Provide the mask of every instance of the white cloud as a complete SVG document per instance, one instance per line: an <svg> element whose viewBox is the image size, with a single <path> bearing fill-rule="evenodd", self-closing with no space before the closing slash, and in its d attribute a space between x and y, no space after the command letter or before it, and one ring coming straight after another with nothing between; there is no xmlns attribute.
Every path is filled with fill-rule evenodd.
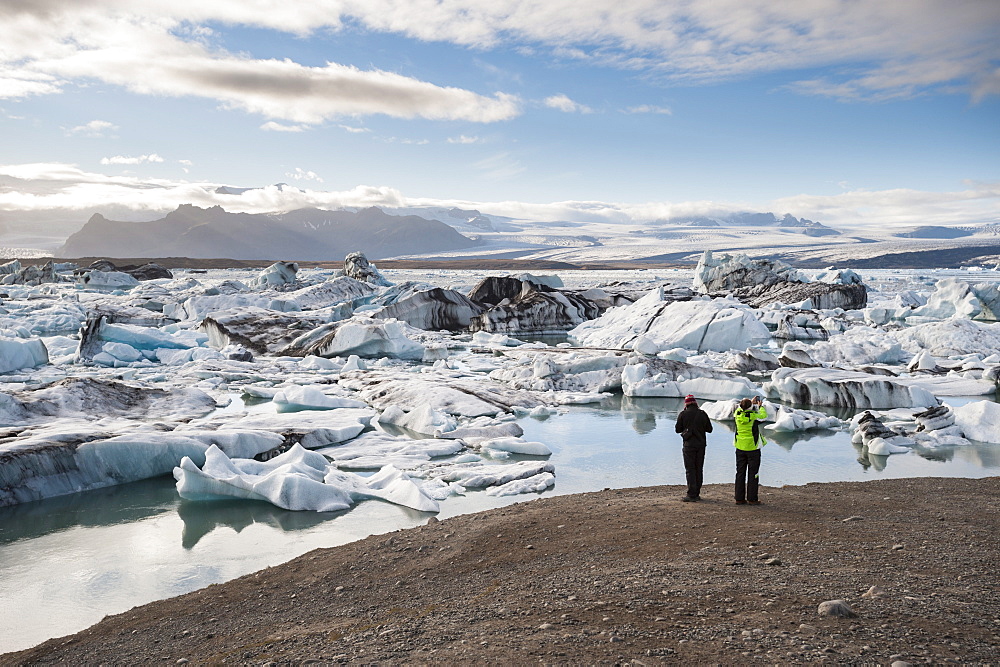
<svg viewBox="0 0 1000 667"><path fill-rule="evenodd" d="M317 124L331 118L380 114L396 117L491 122L509 119L519 114L519 99L507 94L482 95L466 89L440 86L396 73L329 62L321 66L306 66L287 59L258 59L212 47L208 34L190 28L198 20L214 20L288 30L299 26L274 19L276 12L257 13L252 5L244 15L242 3L222 1L210 3L152 3L144 6L144 14L135 14L132 4L111 0L99 9L90 4L50 0L39 3L18 3L0 8L0 79L39 80L56 90L69 81L96 80L148 95L197 96L218 100L227 107L297 124ZM313 15L318 7L304 7L288 14Z"/></svg>
<svg viewBox="0 0 1000 667"><path fill-rule="evenodd" d="M93 120L85 124L74 127L66 131L68 135L75 135L84 136L92 138L102 138L106 136L108 132L113 132L119 128L111 122L100 120Z"/></svg>
<svg viewBox="0 0 1000 667"><path fill-rule="evenodd" d="M288 124L284 124L273 121L268 121L261 125L259 129L266 131L299 133L309 129L307 125L297 124L292 125Z"/></svg>
<svg viewBox="0 0 1000 667"><path fill-rule="evenodd" d="M179 163L185 166L192 166L193 164L192 160L181 159L176 161Z"/></svg>
<svg viewBox="0 0 1000 667"><path fill-rule="evenodd" d="M341 124L340 123L339 127L349 133L357 134L371 132L368 128L352 126Z"/></svg>
<svg viewBox="0 0 1000 667"><path fill-rule="evenodd" d="M287 173L284 175L295 180L301 180L323 182L323 179L314 172L296 167L293 172Z"/></svg>
<svg viewBox="0 0 1000 667"><path fill-rule="evenodd" d="M287 211L305 207L335 208L349 206L455 206L523 219L636 224L677 216L708 215L747 210L773 211L813 219L834 227L858 230L909 227L920 225L973 225L1000 220L1000 183L967 183L962 191L936 192L901 189L878 191L854 190L832 195L797 195L764 202L729 202L707 201L630 203L591 201L570 201L543 203L509 201L491 202L407 197L389 186L359 186L347 191L322 191L292 186L255 188L236 196L215 193L218 183L195 183L179 180L116 176L84 171L75 165L59 163L37 163L0 166L0 175L8 179L0 191L0 211L89 210L123 207L136 211L169 211L184 203L206 206L220 205L233 212ZM500 153L473 165L487 177L500 180L522 172L524 168L509 153ZM298 168L287 176L302 183L323 182L316 173Z"/></svg>
<svg viewBox="0 0 1000 667"><path fill-rule="evenodd" d="M667 107L652 105L639 105L637 106L629 107L623 110L624 113L633 114L655 114L672 115L672 110Z"/></svg>
<svg viewBox="0 0 1000 667"><path fill-rule="evenodd" d="M163 158L157 154L152 154L136 156L120 156L105 157L100 160L101 165L134 165L146 163L160 163L165 162Z"/></svg>
<svg viewBox="0 0 1000 667"><path fill-rule="evenodd" d="M471 144L482 143L483 140L477 136L472 136L460 135L457 137L450 137L446 139L447 143L454 144Z"/></svg>
<svg viewBox="0 0 1000 667"><path fill-rule="evenodd" d="M484 178L495 181L499 181L508 180L524 172L525 168L516 157L507 152L501 152L474 163L473 166L481 172Z"/></svg>
<svg viewBox="0 0 1000 667"><path fill-rule="evenodd" d="M559 110L560 111L570 113L589 113L593 112L590 108L574 101L564 94L557 94L544 99L543 104L547 107Z"/></svg>

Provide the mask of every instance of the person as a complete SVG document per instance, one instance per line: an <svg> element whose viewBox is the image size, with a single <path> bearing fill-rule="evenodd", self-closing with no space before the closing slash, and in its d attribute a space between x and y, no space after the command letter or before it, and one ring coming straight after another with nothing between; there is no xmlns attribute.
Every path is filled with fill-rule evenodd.
<svg viewBox="0 0 1000 667"><path fill-rule="evenodd" d="M759 505L759 471L761 459L760 449L767 443L760 432L759 422L767 417L766 411L762 405L760 396L755 396L752 400L748 398L742 399L734 412L736 431L734 441L736 456L735 503L741 504Z"/></svg>
<svg viewBox="0 0 1000 667"><path fill-rule="evenodd" d="M703 481L703 468L707 443L706 434L713 431L712 424L707 414L699 408L697 401L693 395L686 395L684 409L679 413L675 426L675 431L682 435L682 452L688 489L686 495L680 499L685 502L694 502L700 500L700 492Z"/></svg>

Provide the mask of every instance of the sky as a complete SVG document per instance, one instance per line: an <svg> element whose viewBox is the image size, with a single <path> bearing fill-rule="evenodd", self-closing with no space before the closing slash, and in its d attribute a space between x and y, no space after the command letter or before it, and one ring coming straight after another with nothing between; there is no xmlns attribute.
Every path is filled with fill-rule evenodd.
<svg viewBox="0 0 1000 667"><path fill-rule="evenodd" d="M896 226L1000 222L1000 2L989 0L415 0L144 0L0 0L0 221L41 220L82 224L92 211L145 220L185 203L248 211L287 210L300 207L454 205L523 218L639 221L742 210L788 213L833 225ZM216 195L217 185L262 188L242 195Z"/></svg>

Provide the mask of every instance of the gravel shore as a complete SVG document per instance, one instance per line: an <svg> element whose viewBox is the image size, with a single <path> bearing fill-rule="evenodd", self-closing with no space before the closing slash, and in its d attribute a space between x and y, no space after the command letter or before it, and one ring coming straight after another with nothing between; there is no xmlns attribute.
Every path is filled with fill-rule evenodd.
<svg viewBox="0 0 1000 667"><path fill-rule="evenodd" d="M159 664L376 663L756 663L783 664L997 663L1000 650L1000 477L974 480L923 478L762 489L761 506L735 506L729 485L707 485L701 503L681 503L681 487L636 488L547 498L377 536L343 546L310 552L286 564L109 617L85 631L0 657L0 664ZM844 600L856 617L821 616L817 607L829 600Z"/></svg>

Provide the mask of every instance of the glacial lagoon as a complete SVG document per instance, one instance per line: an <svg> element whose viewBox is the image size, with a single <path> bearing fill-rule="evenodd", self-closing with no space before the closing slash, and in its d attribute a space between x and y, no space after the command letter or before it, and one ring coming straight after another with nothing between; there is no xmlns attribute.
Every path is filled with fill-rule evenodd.
<svg viewBox="0 0 1000 667"><path fill-rule="evenodd" d="M376 534L422 525L431 515L377 500L362 501L348 511L325 513L287 511L263 502L239 500L195 502L180 499L170 475L142 481L0 508L0 596L7 610L0 648L4 653L81 630L104 617L155 600L178 595L281 563L316 548L331 547ZM588 405L563 405L547 416L519 418L524 440L544 443L552 453L546 458L555 468L555 486L544 492L497 497L478 490L443 499L439 519L547 496L627 487L684 484L679 439L673 427L681 399L624 397L620 392ZM761 476L763 486L916 477L980 477L1000 475L1000 444L971 443L958 446L913 447L905 453L876 457L852 442L849 429L768 433ZM60 292L67 296L46 326L53 349L62 350L57 360L36 373L5 375L9 387L54 380L63 369L105 378L133 372L136 380L181 390L196 383L218 400L218 415L228 419L276 410L273 401L246 402L238 389L212 380L220 371L201 374L195 361L193 375L183 375L168 364L128 368L77 366L71 354L77 342L57 335L61 321L75 322L73 285L61 285L56 292L23 293L23 316L37 323L34 294L55 303ZM1000 282L1000 272L940 271L923 272L864 272L865 282L883 304L904 290L930 291L936 279L955 276L972 281ZM567 287L580 288L626 280L637 294L661 284L690 285L691 271L560 272ZM732 484L733 466L731 422L717 421L708 442L705 470L706 484ZM392 281L417 280L466 290L483 275L472 272L391 272ZM264 371L274 384L284 380L291 367L297 382L329 381L288 364ZM229 279L252 280L254 273L246 271L216 271L198 278L210 285ZM128 297L80 289L82 298L114 305ZM731 511L728 486L704 494L723 511ZM971 401L996 400L996 395L962 398L946 395L943 402L956 407ZM847 420L853 412L799 405ZM505 462L539 459L512 454ZM721 356L702 360L717 366ZM322 279L331 272L319 272L309 277ZM479 355L481 365L489 363L489 355ZM983 357L996 350L977 350ZM562 339L544 339L554 346Z"/></svg>
<svg viewBox="0 0 1000 667"><path fill-rule="evenodd" d="M254 501L189 502L179 499L171 477L154 479L0 509L0 597L19 611L5 617L5 631L0 636L0 652L16 650L83 629L101 618L153 600L174 596L284 562L308 551L425 523L430 515L379 501L363 501L349 511L332 513L292 512ZM525 439L547 443L556 469L556 486L545 493L498 498L477 491L443 501L439 519L547 496L625 487L684 484L684 474L674 422L682 403L679 399L632 399L614 396L595 406L568 406L563 413L543 418L521 418ZM846 430L769 434L769 445L764 449L761 477L764 486L927 476L982 477L1000 475L1000 445L985 444L911 452L903 455L863 457ZM732 432L725 422L717 422L709 438L705 466L706 484L732 484L733 468ZM719 511L731 511L727 488L707 492L706 497L719 503ZM955 406L963 399L948 399Z"/></svg>

